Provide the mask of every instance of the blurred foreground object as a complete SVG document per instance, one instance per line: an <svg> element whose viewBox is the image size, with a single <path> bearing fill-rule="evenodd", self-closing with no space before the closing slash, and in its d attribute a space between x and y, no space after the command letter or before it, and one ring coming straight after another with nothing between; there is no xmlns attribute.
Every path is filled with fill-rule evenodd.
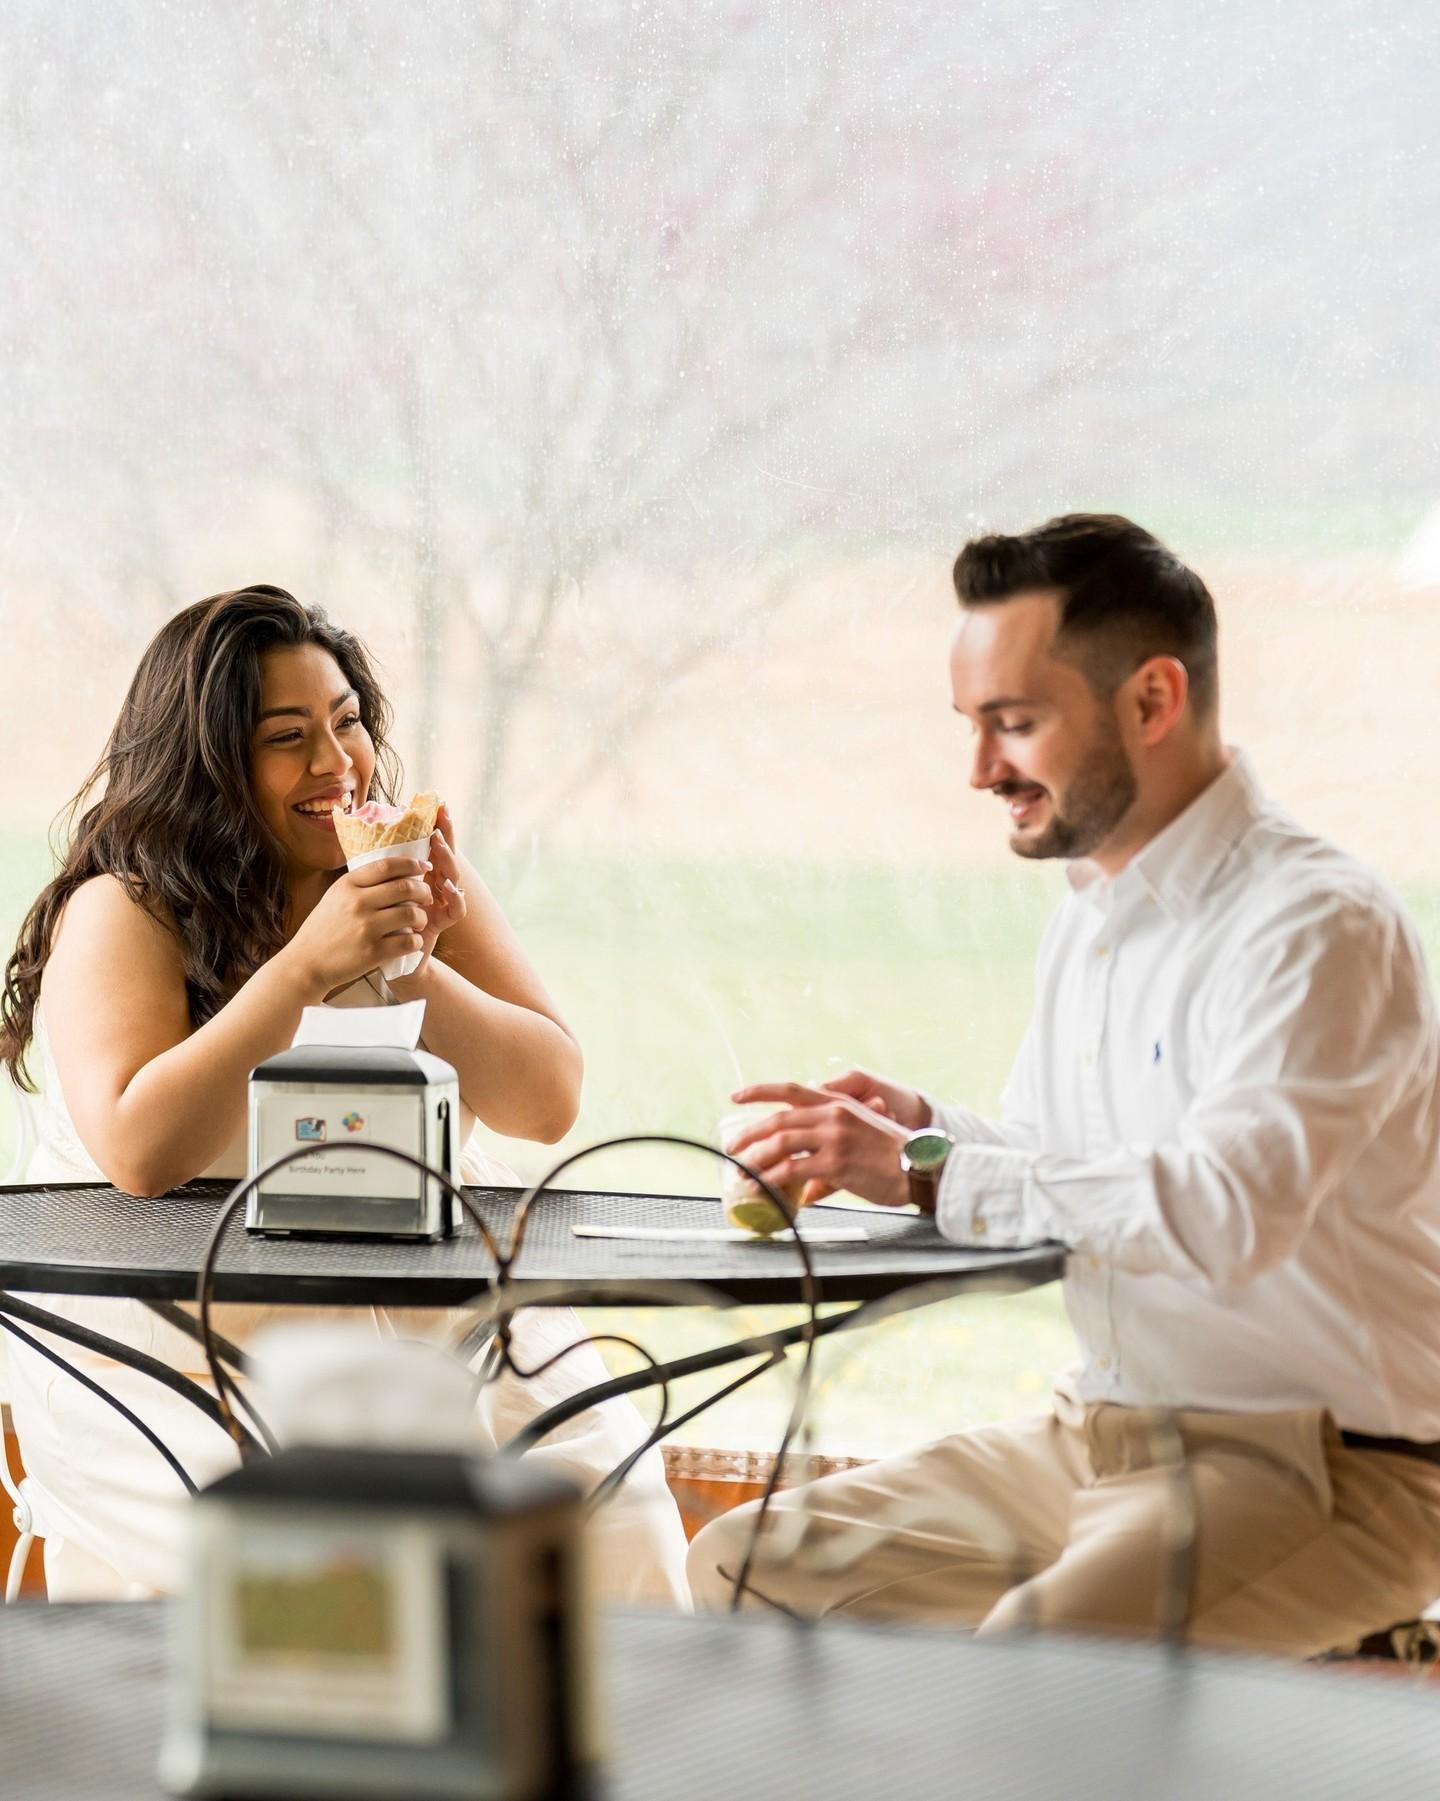
<svg viewBox="0 0 1440 1801"><path fill-rule="evenodd" d="M316 1334L312 1369L301 1329L287 1328L256 1349L283 1430L327 1441L296 1443L221 1478L191 1504L188 1580L176 1607L161 1779L175 1793L216 1796L393 1796L415 1801L515 1801L586 1794L596 1753L581 1570L582 1499L572 1483L536 1464L433 1447L463 1431L463 1415L451 1405L466 1372L437 1351L396 1343L387 1369L370 1339L361 1361L346 1369L341 1334ZM376 1402L366 1423L364 1393ZM334 1442L348 1434L370 1444Z"/></svg>

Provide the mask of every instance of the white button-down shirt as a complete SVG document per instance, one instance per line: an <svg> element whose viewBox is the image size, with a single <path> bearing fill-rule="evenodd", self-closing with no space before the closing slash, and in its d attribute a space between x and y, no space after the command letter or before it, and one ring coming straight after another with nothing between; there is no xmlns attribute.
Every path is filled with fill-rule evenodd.
<svg viewBox="0 0 1440 1801"><path fill-rule="evenodd" d="M994 1246L1053 1238L1072 1247L1064 1297L1082 1349L1081 1399L1245 1412L1322 1405L1355 1431L1440 1440L1440 1031L1423 953L1400 902L1378 876L1268 803L1238 752L1225 772L1111 882L1087 862L1070 865L1071 891L1048 926L1038 958L1036 1009L994 1122L959 1107L935 1105L936 1121L960 1141L945 1165L937 1205L941 1230L958 1241Z"/></svg>

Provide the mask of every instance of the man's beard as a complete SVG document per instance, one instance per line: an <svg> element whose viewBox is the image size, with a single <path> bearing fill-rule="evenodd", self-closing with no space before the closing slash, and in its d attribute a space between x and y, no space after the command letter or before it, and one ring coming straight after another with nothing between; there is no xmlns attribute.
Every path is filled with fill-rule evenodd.
<svg viewBox="0 0 1440 1801"><path fill-rule="evenodd" d="M1060 800L1052 796L1052 817L1044 829L1035 835L1014 834L1010 841L1013 852L1028 859L1075 858L1091 855L1110 836L1135 801L1138 790L1135 775L1118 729L1109 721L1103 721L1099 741L1078 768Z"/></svg>

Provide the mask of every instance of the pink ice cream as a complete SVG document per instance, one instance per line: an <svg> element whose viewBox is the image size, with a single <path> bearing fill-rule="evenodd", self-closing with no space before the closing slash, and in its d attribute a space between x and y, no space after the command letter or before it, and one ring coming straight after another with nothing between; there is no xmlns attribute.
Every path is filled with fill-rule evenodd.
<svg viewBox="0 0 1440 1801"><path fill-rule="evenodd" d="M357 821L368 824L383 825L395 824L404 817L407 808L389 805L379 801L371 800L352 812L349 817Z"/></svg>

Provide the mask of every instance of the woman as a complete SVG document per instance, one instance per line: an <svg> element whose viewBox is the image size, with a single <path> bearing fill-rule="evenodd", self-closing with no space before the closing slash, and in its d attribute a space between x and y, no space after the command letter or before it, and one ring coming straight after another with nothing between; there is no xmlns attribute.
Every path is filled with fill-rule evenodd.
<svg viewBox="0 0 1440 1801"><path fill-rule="evenodd" d="M330 810L396 796L399 771L387 738L391 714L361 643L280 589L258 586L210 597L169 620L144 653L103 757L72 809L104 785L80 818L64 865L25 920L0 999L0 1057L36 1099L38 1147L28 1173L34 1181L107 1179L133 1195L158 1196L199 1175L236 1178L245 1172L246 1079L254 1064L290 1045L304 1005L367 1006L424 999L424 1046L457 1068L465 1140L478 1119L504 1134L554 1142L575 1120L582 1056L492 896L455 847L452 819L442 806L429 861L384 859L346 873ZM11 1341L14 1418L45 1538L47 1583L52 1599L137 1595L172 1588L178 1575L179 1493L173 1474L132 1425L44 1358ZM605 1593L683 1599L683 1535L654 1454L596 1519L596 1572ZM227 1438L182 1399L134 1371L51 1341L143 1417L202 1484L232 1462ZM204 1368L193 1341L137 1302L45 1297L42 1304L196 1375ZM538 1450L590 1485L637 1443L643 1427L633 1407L608 1403ZM501 1440L526 1416L603 1373L593 1351L561 1362L543 1387L508 1378L485 1392L490 1430ZM518 1318L519 1350L542 1356L581 1335L572 1316L532 1312ZM217 1330L235 1339L282 1310L218 1309ZM468 1181L507 1180L467 1143L461 1173ZM423 953L414 975L386 984L378 967L410 950Z"/></svg>

